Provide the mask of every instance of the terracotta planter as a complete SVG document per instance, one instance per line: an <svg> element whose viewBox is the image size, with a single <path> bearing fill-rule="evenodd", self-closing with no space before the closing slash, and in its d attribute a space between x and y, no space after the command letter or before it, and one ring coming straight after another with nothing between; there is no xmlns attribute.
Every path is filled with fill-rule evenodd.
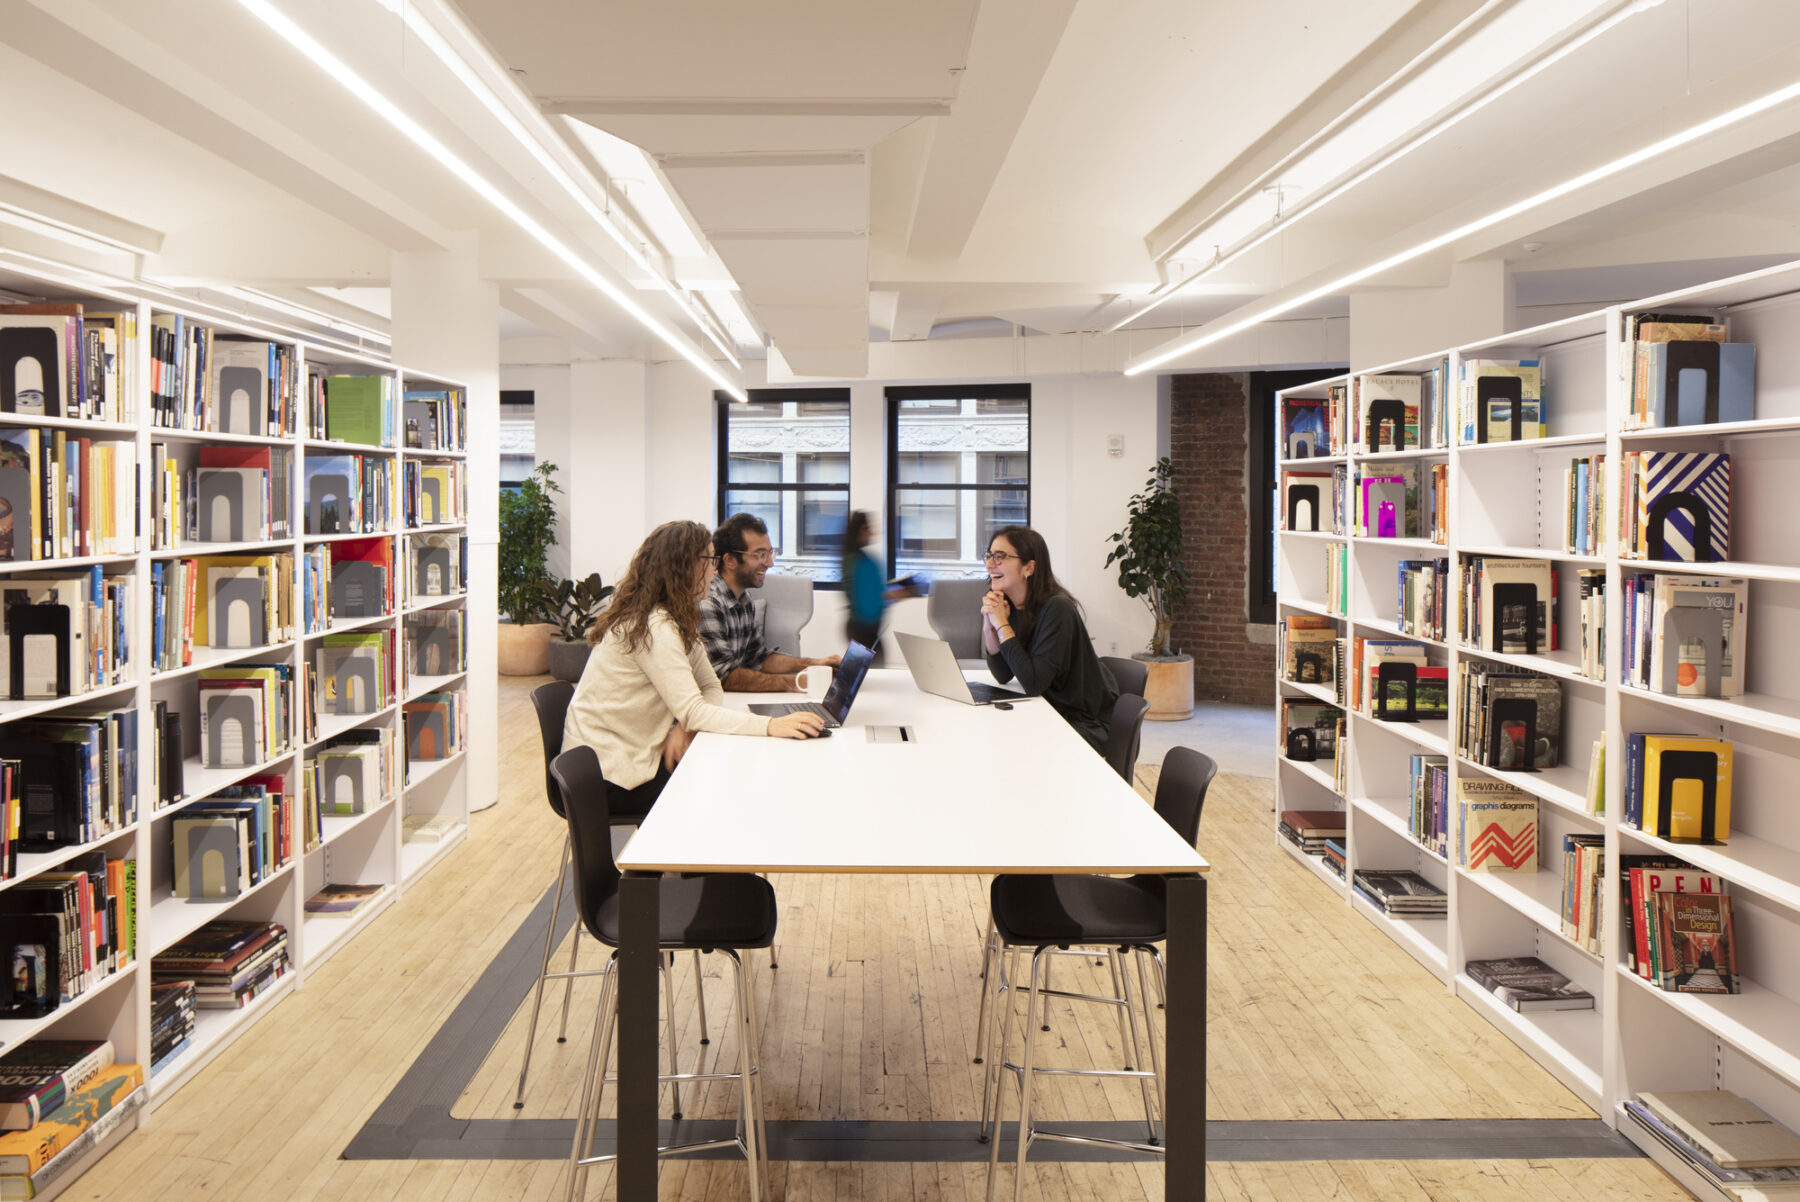
<svg viewBox="0 0 1800 1202"><path fill-rule="evenodd" d="M570 683L578 683L584 670L592 647L585 639L570 641L554 637L548 644L549 671L556 679Z"/></svg>
<svg viewBox="0 0 1800 1202"><path fill-rule="evenodd" d="M532 676L548 674L549 669L549 643L558 628L554 624L544 623L521 625L503 622L498 625L497 652L497 669L500 675L519 676Z"/></svg>
<svg viewBox="0 0 1800 1202"><path fill-rule="evenodd" d="M1153 721L1177 721L1191 717L1194 695L1193 658L1185 655L1158 659L1139 654L1133 657L1146 665L1148 672L1144 697L1150 706L1146 718Z"/></svg>

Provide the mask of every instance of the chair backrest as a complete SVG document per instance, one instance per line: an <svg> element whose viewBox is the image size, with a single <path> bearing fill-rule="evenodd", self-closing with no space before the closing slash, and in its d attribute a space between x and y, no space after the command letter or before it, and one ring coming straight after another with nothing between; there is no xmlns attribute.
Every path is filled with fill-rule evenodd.
<svg viewBox="0 0 1800 1202"><path fill-rule="evenodd" d="M1123 657L1103 656L1100 661L1112 675L1121 693L1141 697L1145 696L1148 668L1142 661Z"/></svg>
<svg viewBox="0 0 1800 1202"><path fill-rule="evenodd" d="M547 799L559 818L563 816L559 794L549 772L550 765L561 752L567 711L575 691L574 684L560 680L541 685L532 691L531 697L538 719L546 769L545 786Z"/></svg>
<svg viewBox="0 0 1800 1202"><path fill-rule="evenodd" d="M764 650L798 657L801 653L801 632L810 621L814 611L813 584L811 578L770 573L765 576L763 586L746 591L749 597L766 601L764 636Z"/></svg>
<svg viewBox="0 0 1800 1202"><path fill-rule="evenodd" d="M1143 697L1121 692L1116 701L1109 723L1106 757L1108 762L1129 785L1132 781L1140 748L1142 726L1149 706Z"/></svg>
<svg viewBox="0 0 1800 1202"><path fill-rule="evenodd" d="M1190 845L1195 844L1206 794L1218 770L1217 762L1206 754L1187 747L1175 747L1169 751L1162 765L1155 796L1155 810Z"/></svg>
<svg viewBox="0 0 1800 1202"><path fill-rule="evenodd" d="M973 580L941 580L932 582L927 599L927 620L937 637L949 643L958 660L978 660L983 658L981 602L990 585L987 579Z"/></svg>
<svg viewBox="0 0 1800 1202"><path fill-rule="evenodd" d="M590 933L606 943L597 918L604 903L617 894L621 875L613 857L607 784L594 749L585 745L559 754L549 767L552 784L560 791L561 809L568 823L577 909Z"/></svg>

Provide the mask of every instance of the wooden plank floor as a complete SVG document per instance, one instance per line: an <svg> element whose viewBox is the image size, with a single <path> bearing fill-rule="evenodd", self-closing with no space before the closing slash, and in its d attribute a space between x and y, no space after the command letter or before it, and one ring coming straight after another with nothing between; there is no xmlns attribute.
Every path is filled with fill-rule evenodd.
<svg viewBox="0 0 1800 1202"><path fill-rule="evenodd" d="M561 1161L339 1161L339 1154L543 893L554 871L563 835L542 798L541 759L527 681L501 680L501 803L475 817L469 840L70 1189L69 1198L399 1200L561 1198L566 1179ZM1269 782L1222 776L1208 798L1201 848L1213 860L1209 1112L1212 1119L1592 1118L1584 1105L1275 847L1268 825ZM780 971L754 956L769 1119L967 1120L979 1114L979 1067L972 1065L982 894L976 878L776 877L781 904ZM1566 1160L1213 1163L1209 1198L1388 1200L1686 1198L1648 1160ZM547 996L525 1110L511 1109L526 1015L517 1015L453 1111L467 1118L571 1116L591 1027L596 986L577 984L567 1044L554 1042L559 990ZM985 1191L985 1164L776 1163L775 1186L793 1201L980 1198ZM1161 1197L1160 1164L1038 1164L1028 1168L1028 1196L1065 1202ZM1069 1065L1118 1064L1121 1051L1115 1020L1058 1004L1045 1053ZM1133 1120L1143 1113L1134 1086L1051 1077L1041 1116ZM668 1163L660 1197L700 1202L748 1196L741 1161ZM712 1056L735 1059L737 1026L726 962L714 956L704 970ZM691 957L675 973L683 1069L691 1067L697 1022ZM687 1117L728 1117L735 1112L729 1086L691 1087L682 1100ZM1058 963L1059 984L1098 984L1105 971L1067 957ZM610 1172L594 1170L587 1197L612 1197Z"/></svg>

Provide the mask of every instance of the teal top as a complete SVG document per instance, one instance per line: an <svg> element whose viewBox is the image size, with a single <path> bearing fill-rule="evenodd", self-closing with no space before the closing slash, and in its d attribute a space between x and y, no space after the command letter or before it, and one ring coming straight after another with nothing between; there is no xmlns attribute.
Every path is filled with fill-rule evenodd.
<svg viewBox="0 0 1800 1202"><path fill-rule="evenodd" d="M845 589L851 620L872 627L880 622L885 606L886 584L880 567L872 555L862 552L855 556Z"/></svg>

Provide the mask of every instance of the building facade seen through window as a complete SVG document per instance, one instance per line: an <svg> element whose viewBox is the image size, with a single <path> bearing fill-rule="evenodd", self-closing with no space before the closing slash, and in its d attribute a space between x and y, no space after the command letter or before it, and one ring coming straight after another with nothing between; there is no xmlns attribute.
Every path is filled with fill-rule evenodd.
<svg viewBox="0 0 1800 1202"><path fill-rule="evenodd" d="M890 576L917 575L932 579L977 578L985 574L982 558L991 535L1004 526L1030 524L1030 407L1028 384L967 386L890 388L888 392L890 465L887 522Z"/></svg>
<svg viewBox="0 0 1800 1202"><path fill-rule="evenodd" d="M793 390L751 390L749 402L735 402L718 393L720 455L718 521L736 512L748 512L763 520L778 554L773 572L809 577L820 585L839 582L843 532L848 515L850 455L849 398L848 389L797 389Z"/></svg>
<svg viewBox="0 0 1800 1202"><path fill-rule="evenodd" d="M503 488L519 485L529 476L536 464L535 435L535 395L533 390L501 390L500 397L499 453L499 481Z"/></svg>

